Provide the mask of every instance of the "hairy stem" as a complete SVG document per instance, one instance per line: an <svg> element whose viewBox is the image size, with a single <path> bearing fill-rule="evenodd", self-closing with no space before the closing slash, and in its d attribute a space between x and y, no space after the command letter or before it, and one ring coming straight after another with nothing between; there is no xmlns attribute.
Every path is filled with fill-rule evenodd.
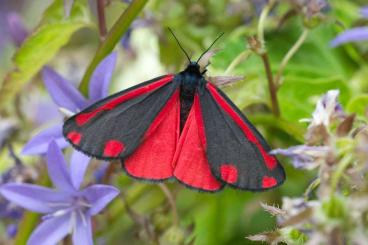
<svg viewBox="0 0 368 245"><path fill-rule="evenodd" d="M268 55L267 53L262 53L261 56L265 70L268 82L268 86L271 100L271 104L272 112L276 118L280 116L280 112L278 100L277 95L277 88L274 81Z"/></svg>
<svg viewBox="0 0 368 245"><path fill-rule="evenodd" d="M281 78L284 71L287 65L290 60L295 54L299 49L305 41L309 33L309 30L305 28L300 36L296 42L292 47L287 53L283 59L281 63L278 71L275 77L275 83L277 87L279 87L281 83Z"/></svg>
<svg viewBox="0 0 368 245"><path fill-rule="evenodd" d="M86 96L88 92L88 87L90 78L93 72L99 63L110 53L126 31L127 31L130 25L137 16L141 11L148 1L149 0L133 0L128 7L119 18L108 33L105 38L103 42L101 42L97 50L93 59L89 65L85 73L81 83L79 87L80 91Z"/></svg>
<svg viewBox="0 0 368 245"><path fill-rule="evenodd" d="M105 0L95 0L97 1L97 5L98 21L100 36L101 41L103 41L105 38L107 34L107 30L105 16Z"/></svg>

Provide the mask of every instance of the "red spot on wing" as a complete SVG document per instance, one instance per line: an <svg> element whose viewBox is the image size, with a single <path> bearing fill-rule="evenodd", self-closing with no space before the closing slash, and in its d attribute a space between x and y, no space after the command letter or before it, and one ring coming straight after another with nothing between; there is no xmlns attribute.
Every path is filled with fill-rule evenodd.
<svg viewBox="0 0 368 245"><path fill-rule="evenodd" d="M256 145L260 152L263 158L268 169L272 170L276 167L277 163L276 158L268 154L267 153L260 143L255 135L249 127L243 120L239 114L235 111L232 108L228 103L218 92L216 87L210 83L207 83L207 88L215 100L225 111L238 125L242 130L245 135L249 141Z"/></svg>
<svg viewBox="0 0 368 245"><path fill-rule="evenodd" d="M82 136L81 134L75 131L72 131L68 133L67 136L67 137L73 144L78 145L80 143Z"/></svg>
<svg viewBox="0 0 368 245"><path fill-rule="evenodd" d="M277 183L277 182L275 178L267 176L264 176L262 182L262 187L265 188L270 188L278 184Z"/></svg>
<svg viewBox="0 0 368 245"><path fill-rule="evenodd" d="M156 117L145 134L143 143L127 158L124 161L125 170L132 176L145 179L158 180L166 179L173 176L173 168L172 164L179 136L180 126L180 113L179 90L177 90L169 100L164 107Z"/></svg>
<svg viewBox="0 0 368 245"><path fill-rule="evenodd" d="M205 147L203 144L204 136L204 132L199 132L204 129L200 121L197 121L200 111L198 111L199 106L198 95L195 95L194 102L180 137L178 147L175 156L175 162L174 176L183 183L191 187L207 191L215 191L220 189L222 185L212 174L210 168L205 152Z"/></svg>
<svg viewBox="0 0 368 245"><path fill-rule="evenodd" d="M115 157L119 156L119 155L124 149L124 144L121 142L117 140L110 140L106 142L103 155L106 157Z"/></svg>
<svg viewBox="0 0 368 245"><path fill-rule="evenodd" d="M238 171L236 167L234 165L230 164L222 164L220 168L221 178L222 179L226 182L232 184L236 182L237 182L238 176Z"/></svg>
<svg viewBox="0 0 368 245"><path fill-rule="evenodd" d="M163 78L155 82L153 82L143 87L138 88L128 92L110 101L96 109L90 112L81 113L77 115L75 119L78 126L82 126L93 118L98 114L103 111L106 111L114 109L117 106L126 101L147 93L152 91L166 84L172 80L174 76L175 75L168 75Z"/></svg>

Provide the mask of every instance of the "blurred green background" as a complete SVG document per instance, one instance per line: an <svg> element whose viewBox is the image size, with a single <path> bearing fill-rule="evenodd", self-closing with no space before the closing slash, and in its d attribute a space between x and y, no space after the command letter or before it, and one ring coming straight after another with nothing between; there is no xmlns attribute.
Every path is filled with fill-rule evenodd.
<svg viewBox="0 0 368 245"><path fill-rule="evenodd" d="M284 70L278 96L282 117L276 118L271 114L266 75L260 57L253 53L228 72L229 65L248 49L247 37L257 34L259 15L263 1L227 0L176 1L150 0L135 20L125 46L119 43L115 47L119 54L118 63L114 75L111 92L115 92L156 76L167 73L176 73L185 67L186 59L166 27L171 27L185 48L194 59L223 31L226 35L215 45L216 55L212 57L208 76L231 75L245 76L242 80L223 89L263 134L273 148L284 148L302 143L306 125L298 120L310 117L318 98L329 89L339 89L341 102L348 112L354 112L362 117L368 100L368 43L350 44L335 48L330 47L329 43L337 34L350 27L367 24L367 20L361 19L358 11L366 1L339 0L329 1L330 6L320 13L323 17L308 32L308 37ZM278 204L284 196L301 196L313 178L313 172L295 170L286 159L280 159L287 172L287 180L281 188L261 193L252 193L226 188L222 192L214 194L201 193L186 189L177 183L171 183L167 185L175 197L179 220L179 227L173 226L172 208L158 185L146 183L139 183L130 179L124 174L117 174L111 182L123 191L129 205L140 218L144 218L157 234L161 244L220 244L257 244L247 240L246 236L275 228L275 220L260 207L260 203ZM1 15L14 11L20 14L27 29L37 35L43 25L51 25L59 22L65 24L58 29L53 25L54 33L46 33L16 55L13 63L12 58L18 48L7 39L9 32L2 16L1 33L3 38L0 56L0 77L2 82L16 64L23 64L23 69L10 88L17 95L7 102L5 115L17 118L21 126L13 140L17 153L32 135L46 125L36 125L24 111L29 109L26 105L39 98L50 101L38 72L45 62L76 84L80 82L98 47L100 41L95 10L85 1L76 1L69 19L59 16L63 11L62 1L37 0L31 1L9 1L0 2ZM277 73L281 61L305 29L306 17L302 10L291 1L280 1L271 11L265 23L265 42L273 73ZM98 244L151 244L143 226L129 215L121 202L116 201L96 220L95 237ZM125 1L110 0L105 9L108 29L112 26L129 4ZM66 38L60 50L49 52L52 48L47 45L51 39L57 40L62 35ZM13 162L3 149L0 160L0 169L4 170ZM40 158L22 157L27 164L36 164ZM52 2L55 8L43 13Z"/></svg>

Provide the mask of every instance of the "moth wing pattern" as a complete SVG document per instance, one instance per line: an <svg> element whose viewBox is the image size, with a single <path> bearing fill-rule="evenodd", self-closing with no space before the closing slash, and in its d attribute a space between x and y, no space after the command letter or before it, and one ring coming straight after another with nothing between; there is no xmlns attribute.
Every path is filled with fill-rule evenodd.
<svg viewBox="0 0 368 245"><path fill-rule="evenodd" d="M261 191L276 187L282 184L285 179L285 174L283 169L275 157L268 153L270 149L261 135L242 113L221 90L216 87L209 82L207 82L204 89L199 93L200 103L203 119L203 129L205 136L206 153L212 172L217 179L233 187L240 189L254 191Z"/></svg>
<svg viewBox="0 0 368 245"><path fill-rule="evenodd" d="M166 103L177 90L178 84L173 81L174 75L166 75L148 81L117 93L97 102L84 110L68 119L64 124L63 131L64 137L78 150L90 156L100 159L108 160L124 158L132 153L139 145L149 127Z"/></svg>

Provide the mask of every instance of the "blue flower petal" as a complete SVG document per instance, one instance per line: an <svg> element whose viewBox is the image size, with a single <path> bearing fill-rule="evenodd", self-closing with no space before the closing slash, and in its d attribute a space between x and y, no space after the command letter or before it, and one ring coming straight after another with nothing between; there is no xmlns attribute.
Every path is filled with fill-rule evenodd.
<svg viewBox="0 0 368 245"><path fill-rule="evenodd" d="M75 192L75 189L72 183L69 171L68 170L65 160L60 148L57 145L54 141L52 141L49 146L47 154L47 163L48 173L52 181L56 188L62 191L71 192Z"/></svg>
<svg viewBox="0 0 368 245"><path fill-rule="evenodd" d="M84 176L90 161L90 157L80 152L76 151L74 151L71 158L70 165L70 174L73 185L76 190L77 190L81 187L80 186L83 181Z"/></svg>
<svg viewBox="0 0 368 245"><path fill-rule="evenodd" d="M22 150L22 154L27 155L35 155L46 154L49 144L53 139L61 149L67 147L69 144L64 138L62 134L62 125L56 125L54 126L49 128L42 131L29 140Z"/></svg>
<svg viewBox="0 0 368 245"><path fill-rule="evenodd" d="M116 63L117 56L118 55L114 52L102 60L93 73L93 74L90 81L89 88L89 95L90 103L96 102L96 101L101 99L107 96L108 94L109 87L114 68Z"/></svg>
<svg viewBox="0 0 368 245"><path fill-rule="evenodd" d="M77 112L86 106L86 100L78 90L74 87L73 87L71 83L62 77L52 69L48 67L45 67L42 72L44 83L50 95L55 103L59 106L67 109L73 112Z"/></svg>
<svg viewBox="0 0 368 245"><path fill-rule="evenodd" d="M1 185L0 190L0 194L9 201L14 203L26 209L34 212L45 213L53 212L54 208L48 205L49 203L56 202L64 202L69 199L69 195L62 193L57 192L51 189L40 186L30 184L12 183Z"/></svg>
<svg viewBox="0 0 368 245"><path fill-rule="evenodd" d="M345 43L351 42L355 42L368 40L368 27L359 27L348 30L347 30L338 36L331 42L331 46L334 47L338 46Z"/></svg>
<svg viewBox="0 0 368 245"><path fill-rule="evenodd" d="M91 220L90 216L85 215L79 212L77 215L76 221L76 225L73 231L73 237L72 235L73 243L74 244L93 245L92 233L91 226Z"/></svg>
<svg viewBox="0 0 368 245"><path fill-rule="evenodd" d="M82 195L87 199L92 207L88 210L88 214L92 216L97 214L98 213L103 209L119 194L119 190L114 187L106 185L95 185L88 187L82 191Z"/></svg>
<svg viewBox="0 0 368 245"><path fill-rule="evenodd" d="M69 233L70 229L70 213L56 218L51 218L44 221L37 227L31 235L26 245L53 245L59 242Z"/></svg>

